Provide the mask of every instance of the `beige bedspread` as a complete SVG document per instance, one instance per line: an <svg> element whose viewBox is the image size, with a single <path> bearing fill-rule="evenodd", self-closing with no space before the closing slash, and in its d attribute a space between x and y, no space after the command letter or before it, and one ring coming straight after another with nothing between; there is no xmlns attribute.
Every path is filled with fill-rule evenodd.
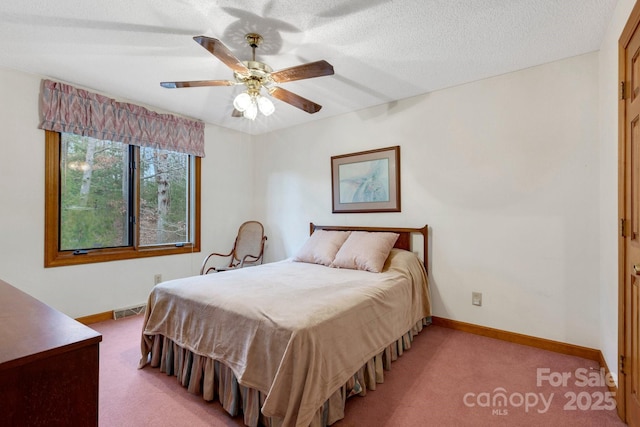
<svg viewBox="0 0 640 427"><path fill-rule="evenodd" d="M368 360L408 330L419 320L430 315L430 304L424 267L413 253L393 249L382 273L338 269L287 260L243 269L164 282L154 287L149 297L141 344L142 357L140 368L148 363L153 335L160 334L195 353L219 360L233 370L240 384L259 390L268 395L261 410L266 416L283 418L283 426L308 426L313 415L329 396Z"/></svg>

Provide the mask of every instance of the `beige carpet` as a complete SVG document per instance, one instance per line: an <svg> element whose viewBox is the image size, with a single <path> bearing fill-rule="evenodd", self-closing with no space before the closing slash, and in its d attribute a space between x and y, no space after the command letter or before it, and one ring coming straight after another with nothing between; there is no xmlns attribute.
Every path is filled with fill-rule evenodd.
<svg viewBox="0 0 640 427"><path fill-rule="evenodd" d="M434 326L429 326L416 337L410 350L405 352L385 375L385 382L363 397L354 397L347 402L346 418L333 425L337 427L365 426L369 427L436 426L624 426L606 398L607 388L601 385L599 371L595 362ZM99 423L100 427L151 426L241 426L241 418L231 418L218 403L205 402L200 396L188 393L175 379L149 367L138 371L142 315L89 325L103 335L100 351L100 402Z"/></svg>

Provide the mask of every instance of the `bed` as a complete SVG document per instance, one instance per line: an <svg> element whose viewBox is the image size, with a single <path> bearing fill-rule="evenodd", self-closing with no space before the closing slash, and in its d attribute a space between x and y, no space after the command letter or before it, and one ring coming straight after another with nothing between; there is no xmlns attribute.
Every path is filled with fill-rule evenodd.
<svg viewBox="0 0 640 427"><path fill-rule="evenodd" d="M217 399L232 417L242 413L246 426L327 426L344 417L345 400L352 395L363 395L381 382L392 361L410 347L414 336L430 323L430 305L427 274L428 258L428 227L414 228L319 226L311 223L309 240L297 255L285 260L237 270L164 282L155 286L149 296L142 333L140 369L148 365L173 376L191 392L201 394L205 400ZM375 255L383 261L372 262L375 257L362 257L372 245L367 243L373 238L386 241L387 248ZM422 242L422 247L412 248L414 239ZM310 250L315 258L305 259ZM422 252L423 260L418 259L417 252Z"/></svg>

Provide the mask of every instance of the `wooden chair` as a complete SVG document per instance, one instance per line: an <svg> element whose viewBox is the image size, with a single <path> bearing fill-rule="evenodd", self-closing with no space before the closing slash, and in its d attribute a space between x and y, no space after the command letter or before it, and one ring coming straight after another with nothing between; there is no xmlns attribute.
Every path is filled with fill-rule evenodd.
<svg viewBox="0 0 640 427"><path fill-rule="evenodd" d="M259 221L248 221L243 223L240 227L233 247L228 254L216 253L212 253L205 258L202 264L200 271L201 275L212 272L224 271L237 268L242 268L248 265L253 265L262 264L263 260L264 246L267 236L264 235L264 227ZM207 268L207 263L213 256L226 257L230 257L229 263L223 267L211 267Z"/></svg>

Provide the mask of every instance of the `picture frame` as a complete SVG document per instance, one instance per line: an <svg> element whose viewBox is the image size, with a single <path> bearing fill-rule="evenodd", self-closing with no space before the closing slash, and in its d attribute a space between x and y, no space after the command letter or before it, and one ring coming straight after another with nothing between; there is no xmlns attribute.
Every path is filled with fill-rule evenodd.
<svg viewBox="0 0 640 427"><path fill-rule="evenodd" d="M335 156L331 156L332 190L332 213L363 213L386 212L401 212L400 159L400 145L383 148Z"/></svg>

